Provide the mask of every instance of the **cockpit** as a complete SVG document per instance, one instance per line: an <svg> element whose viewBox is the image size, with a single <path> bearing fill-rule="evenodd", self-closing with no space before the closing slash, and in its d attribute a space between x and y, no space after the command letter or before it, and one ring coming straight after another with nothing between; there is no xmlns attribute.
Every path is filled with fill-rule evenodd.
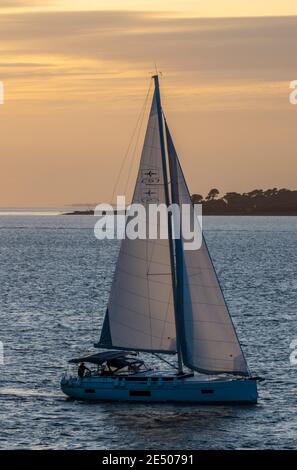
<svg viewBox="0 0 297 470"><path fill-rule="evenodd" d="M93 355L76 358L69 361L69 364L82 364L87 363L90 367L84 367L85 371L84 376L128 376L145 372L149 370L145 364L144 361L134 356L134 358L129 352L117 351L109 351L107 352L101 352Z"/></svg>

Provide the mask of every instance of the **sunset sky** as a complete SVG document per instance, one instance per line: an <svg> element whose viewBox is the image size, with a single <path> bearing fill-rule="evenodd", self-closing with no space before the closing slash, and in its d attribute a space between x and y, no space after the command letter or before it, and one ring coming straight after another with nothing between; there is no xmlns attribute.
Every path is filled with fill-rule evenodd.
<svg viewBox="0 0 297 470"><path fill-rule="evenodd" d="M210 0L206 1L132 0L0 0L0 78L5 88L5 103L0 106L0 207L57 206L67 204L109 202L117 175L145 98L155 63L162 72L161 87L165 112L191 191L204 194L212 187L225 191L248 191L255 188L286 187L297 189L297 147L296 143L297 107L289 103L289 83L297 78L296 55L297 33L297 2L290 0ZM127 172L132 169L129 185L130 191L137 167L139 152L129 155L121 180L127 182Z"/></svg>

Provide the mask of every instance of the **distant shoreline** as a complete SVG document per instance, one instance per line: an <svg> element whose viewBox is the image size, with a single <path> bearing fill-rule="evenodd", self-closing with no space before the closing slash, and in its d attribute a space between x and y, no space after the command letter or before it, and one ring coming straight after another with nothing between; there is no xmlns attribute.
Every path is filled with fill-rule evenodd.
<svg viewBox="0 0 297 470"><path fill-rule="evenodd" d="M297 210L294 212L259 212L252 213L230 212L224 212L226 213L218 212L208 212L203 210L202 212L203 216L247 216L245 217L252 216L297 216ZM59 214L65 216L82 216L86 215L90 216L94 216L94 212L93 210L89 210L85 211L81 210L83 211L76 211L64 213ZM106 214L101 214L104 215Z"/></svg>

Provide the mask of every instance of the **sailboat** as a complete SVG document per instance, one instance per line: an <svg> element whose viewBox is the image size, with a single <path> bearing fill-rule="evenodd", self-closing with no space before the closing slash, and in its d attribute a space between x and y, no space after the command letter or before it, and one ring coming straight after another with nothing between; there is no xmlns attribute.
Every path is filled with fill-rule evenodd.
<svg viewBox="0 0 297 470"><path fill-rule="evenodd" d="M68 362L75 364L88 363L89 367L80 376L65 373L61 381L62 392L74 399L93 401L103 400L124 401L201 403L257 403L257 377L252 377L239 341L203 235L201 247L196 250L185 250L185 239L173 236L173 222L169 213L168 218L168 237L164 239L122 239L107 308L99 341L94 346L100 349L97 353L72 359ZM150 203L188 205L194 210L187 185L161 105L159 78L158 73L152 77L154 84L154 90L132 203L142 203L147 209ZM141 353L150 353L164 362L164 369L147 365L141 357Z"/></svg>

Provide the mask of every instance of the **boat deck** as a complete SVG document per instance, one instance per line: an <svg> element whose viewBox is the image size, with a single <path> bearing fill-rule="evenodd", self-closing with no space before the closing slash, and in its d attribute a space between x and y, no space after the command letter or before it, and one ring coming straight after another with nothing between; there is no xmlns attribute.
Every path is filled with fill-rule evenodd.
<svg viewBox="0 0 297 470"><path fill-rule="evenodd" d="M129 374L99 375L95 374L89 375L85 375L83 379L88 380L98 379L110 381L119 380L125 379L125 381L132 382L143 382L148 380L149 378L151 382L161 381L166 382L177 381L182 381L186 380L187 383L194 382L203 382L207 383L212 382L219 382L223 381L225 382L237 380L242 378L237 376L223 375L208 375L196 373L186 373L179 375L175 371L169 370L146 370L133 374ZM74 379L78 378L75 376L68 376L68 378Z"/></svg>

